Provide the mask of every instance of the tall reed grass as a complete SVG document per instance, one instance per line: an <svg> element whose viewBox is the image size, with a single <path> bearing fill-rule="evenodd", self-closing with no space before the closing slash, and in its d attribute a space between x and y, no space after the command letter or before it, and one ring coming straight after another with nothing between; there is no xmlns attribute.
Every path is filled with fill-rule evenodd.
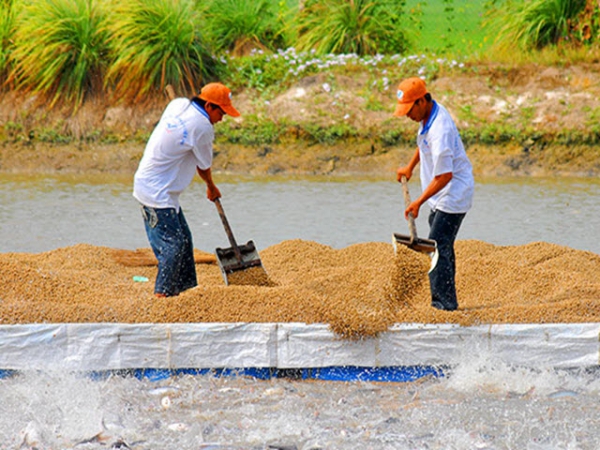
<svg viewBox="0 0 600 450"><path fill-rule="evenodd" d="M507 2L506 7L497 10L491 14L491 24L498 29L496 42L497 47L506 49L518 47L523 50L539 50L545 47L563 42L573 41L575 37L572 33L578 16L584 9L586 5L586 0L530 0L521 2Z"/></svg>
<svg viewBox="0 0 600 450"><path fill-rule="evenodd" d="M149 94L157 89L162 89L168 84L174 85L179 93L196 93L203 84L217 76L221 62L214 58L200 31L203 20L193 0L104 0L111 2L111 12L107 18L107 36L111 59L106 76L106 86L118 97L126 101L143 101Z"/></svg>
<svg viewBox="0 0 600 450"><path fill-rule="evenodd" d="M273 51L286 46L283 34L283 23L282 19L287 9L282 5L278 5L271 0L208 0L201 3L202 30L206 33L207 39L210 39L212 47L216 52L228 51L235 55L242 55L247 54L253 49L268 49Z"/></svg>
<svg viewBox="0 0 600 450"><path fill-rule="evenodd" d="M106 65L106 37L102 28L104 14L99 2L91 0L46 0L26 1L15 1L15 29L9 62L11 66L8 81L18 89L48 96L51 106L61 99L80 105L86 95L102 90L103 71Z"/></svg>
<svg viewBox="0 0 600 450"><path fill-rule="evenodd" d="M404 11L405 0L307 0L299 11L293 24L299 37L295 47L301 51L313 50L320 55L331 53L354 53L360 55L373 55L379 53L402 53L409 47L406 35L406 26L410 21Z"/></svg>
<svg viewBox="0 0 600 450"><path fill-rule="evenodd" d="M2 0L0 3L0 87L5 84L9 66L9 56L12 51L12 45L11 41L14 33L14 17L15 15L14 0Z"/></svg>

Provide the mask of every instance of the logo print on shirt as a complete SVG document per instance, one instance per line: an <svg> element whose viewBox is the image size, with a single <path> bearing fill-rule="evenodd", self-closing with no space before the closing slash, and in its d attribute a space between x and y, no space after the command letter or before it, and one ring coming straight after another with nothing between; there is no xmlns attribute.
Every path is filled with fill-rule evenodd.
<svg viewBox="0 0 600 450"><path fill-rule="evenodd" d="M189 132L186 127L184 122L181 118L177 117L171 117L172 121L166 121L165 128L165 132L169 134L176 131L181 128L182 130L182 138L178 141L179 145L185 145L186 141L189 136Z"/></svg>
<svg viewBox="0 0 600 450"><path fill-rule="evenodd" d="M170 117L167 121L166 119L166 124L165 131L169 134L177 129L179 125L176 121L178 119L175 117Z"/></svg>

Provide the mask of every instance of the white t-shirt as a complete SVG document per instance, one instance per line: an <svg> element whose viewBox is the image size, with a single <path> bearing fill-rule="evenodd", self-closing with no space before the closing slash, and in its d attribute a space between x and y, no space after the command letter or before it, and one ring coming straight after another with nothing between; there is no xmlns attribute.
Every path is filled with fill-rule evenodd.
<svg viewBox="0 0 600 450"><path fill-rule="evenodd" d="M461 138L452 118L447 110L435 101L428 123L420 125L417 139L420 155L420 178L423 191L430 184L434 177L449 172L453 174L451 181L439 192L426 201L432 210L440 210L447 213L465 213L471 208L474 188L474 181L472 171L472 166L466 154Z"/></svg>
<svg viewBox="0 0 600 450"><path fill-rule="evenodd" d="M152 133L145 149L144 153L134 177L134 187L133 196L144 205L155 208L174 208L179 211L179 197L181 193L191 182L198 167L203 170L211 167L213 154L214 129L205 111L188 99L178 98L171 101L167 106L159 122Z"/></svg>

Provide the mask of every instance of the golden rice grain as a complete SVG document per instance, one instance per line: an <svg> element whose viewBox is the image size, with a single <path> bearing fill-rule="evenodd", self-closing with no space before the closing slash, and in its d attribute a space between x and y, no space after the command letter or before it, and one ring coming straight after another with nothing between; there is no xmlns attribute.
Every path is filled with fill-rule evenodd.
<svg viewBox="0 0 600 450"><path fill-rule="evenodd" d="M259 266L236 270L226 274L228 285L240 285L263 286L272 286L273 282L269 278L263 267Z"/></svg>
<svg viewBox="0 0 600 450"><path fill-rule="evenodd" d="M600 255L541 242L518 246L497 246L479 241L456 241L458 310L454 312L439 311L430 307L428 272L430 257L400 246L396 255L391 243L361 243L339 250L311 241L291 240L263 249L260 256L264 269L254 268L268 277L258 283L250 268L240 274L251 277L250 283L232 283L225 287L218 265L197 263L198 286L175 297L157 298L152 294L157 267L148 265L138 267L124 265L115 260L115 249L81 244L38 254L24 253L0 253L0 323L83 322L165 323L180 322L287 322L326 323L341 336L355 338L375 335L398 322L471 324L499 323L600 322ZM134 276L148 277L148 282L135 282Z"/></svg>

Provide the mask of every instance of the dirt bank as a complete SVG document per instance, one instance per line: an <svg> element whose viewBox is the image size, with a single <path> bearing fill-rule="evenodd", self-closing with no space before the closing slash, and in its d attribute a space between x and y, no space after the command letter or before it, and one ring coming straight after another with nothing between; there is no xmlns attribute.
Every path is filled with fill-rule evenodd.
<svg viewBox="0 0 600 450"><path fill-rule="evenodd" d="M591 275L600 272L600 256L547 243L535 243L519 246L497 246L478 241L457 241L457 286L460 305L456 312L442 312L430 307L428 278L429 258L402 247L396 256L391 244L381 243L356 244L339 250L311 241L291 240L261 250L261 259L274 285L268 287L250 286L225 286L217 264L197 263L199 286L172 298L158 299L152 295L156 268L141 263L137 266L124 265L116 249L86 245L78 245L38 254L18 253L0 254L0 324L58 322L122 322L126 323L219 322L285 322L328 323L337 334L349 337L370 336L385 330L393 323L455 323L465 325L492 323L529 323L600 322L600 281ZM147 277L147 282L136 282L134 277Z"/></svg>
<svg viewBox="0 0 600 450"><path fill-rule="evenodd" d="M268 94L247 89L235 91L235 102L243 117L229 118L217 125L215 172L239 174L359 174L387 176L412 153L416 125L405 118L392 118L397 80L391 79L388 87L374 86L373 75L366 72L351 76L332 73L307 76L280 93ZM452 113L463 135L477 175L512 176L597 176L600 172L600 153L596 143L600 141L600 64L569 65L560 66L523 65L514 67L489 64L441 73L429 83L429 89ZM160 95L143 105L110 105L106 99L90 100L74 114L59 108L49 111L34 97L5 92L0 103L0 171L10 173L106 173L133 174L141 156L146 140L168 99Z"/></svg>
<svg viewBox="0 0 600 450"><path fill-rule="evenodd" d="M216 143L213 170L214 174L253 176L275 175L284 176L306 175L363 176L394 179L396 168L409 160L415 148L407 146L389 148L384 151L374 151L369 142L331 145L308 145L302 141L286 145L280 144L258 147L246 147L220 143ZM144 142L137 143L66 145L38 143L27 144L15 143L0 145L0 173L25 174L108 174L127 177L133 176L143 152ZM467 149L476 177L569 176L583 177L600 175L600 150L595 147L577 147L557 146L528 150L513 144L501 146L472 145Z"/></svg>

